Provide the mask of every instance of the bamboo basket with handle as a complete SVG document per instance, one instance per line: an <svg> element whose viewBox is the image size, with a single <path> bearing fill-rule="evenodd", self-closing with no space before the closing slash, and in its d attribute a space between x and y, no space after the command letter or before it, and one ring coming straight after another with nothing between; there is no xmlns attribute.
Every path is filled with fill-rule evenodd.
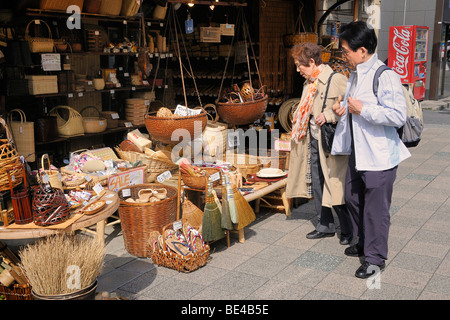
<svg viewBox="0 0 450 320"><path fill-rule="evenodd" d="M41 20L33 20L28 23L28 24L25 31L25 39L28 41L30 49L31 52L36 53L53 52L54 50L54 41L52 38L52 34L51 30L49 26L45 21ZM49 38L41 37L33 37L29 35L29 28L32 23L35 23L44 24L47 28L49 34Z"/></svg>
<svg viewBox="0 0 450 320"><path fill-rule="evenodd" d="M49 179L50 185L54 188L55 188L63 190L63 186L61 180L61 175L59 171L57 170L52 170L50 160L48 154L43 154L41 158L41 167L40 172L47 175ZM47 170L45 167L45 160L46 160L48 168ZM41 176L40 174L39 177Z"/></svg>
<svg viewBox="0 0 450 320"><path fill-rule="evenodd" d="M35 162L35 147L34 126L34 122L28 122L25 113L20 109L14 109L9 112L8 117L8 123L11 128L14 140L16 144L18 153L24 157L28 162ZM13 113L18 113L20 117L20 121L13 121Z"/></svg>
<svg viewBox="0 0 450 320"><path fill-rule="evenodd" d="M56 116L57 120L57 128L59 136L68 137L73 136L84 135L84 130L82 118L81 114L74 109L68 106L56 106L50 110L50 116ZM61 116L60 112L67 113L67 120Z"/></svg>
<svg viewBox="0 0 450 320"><path fill-rule="evenodd" d="M105 131L107 127L107 119L101 116L101 115L97 108L93 106L87 106L80 111L81 116L82 115L83 119L82 119L84 131L86 133L99 133ZM95 110L98 116L94 116L84 117L83 114L86 110Z"/></svg>
<svg viewBox="0 0 450 320"><path fill-rule="evenodd" d="M22 181L22 177L20 167L21 162L20 157L13 140L12 135L7 124L3 118L0 118L0 123L4 128L6 132L6 139L0 139L0 191L4 191L9 190L10 187L8 179L8 172L12 177L13 175L17 178L12 182L12 187L14 188L19 185Z"/></svg>
<svg viewBox="0 0 450 320"><path fill-rule="evenodd" d="M302 14L303 4L301 4L299 10L299 14L296 23L295 28L296 26L296 33L292 34L287 34L283 36L283 40L285 47L291 47L297 44L308 42L314 43L318 44L318 34L314 32L306 32L306 29L303 23L301 15ZM301 28L299 27L303 27L304 32L300 32Z"/></svg>

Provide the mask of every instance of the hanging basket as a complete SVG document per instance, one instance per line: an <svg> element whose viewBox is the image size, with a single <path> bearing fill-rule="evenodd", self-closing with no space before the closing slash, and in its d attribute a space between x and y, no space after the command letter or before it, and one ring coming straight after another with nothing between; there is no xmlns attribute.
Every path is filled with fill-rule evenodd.
<svg viewBox="0 0 450 320"><path fill-rule="evenodd" d="M295 33L291 34L285 34L283 37L283 42L285 47L291 47L297 44L308 42L314 43L317 44L318 42L318 34L313 32L300 32L300 26L302 26L304 31L306 31L305 27L302 20L301 14L303 6L304 5L301 5L296 23L295 28L297 31Z"/></svg>
<svg viewBox="0 0 450 320"><path fill-rule="evenodd" d="M202 110L200 114L196 115L188 116L157 117L155 112L148 113L145 117L145 125L151 138L159 142L166 144L177 142L177 140L172 140L172 135L176 129L184 129L188 131L191 137L191 141L195 138L195 134L201 134L205 129L207 122L207 114L205 110ZM181 139L177 133L173 139ZM184 132L180 130L181 135ZM196 128L199 132L195 132Z"/></svg>
<svg viewBox="0 0 450 320"><path fill-rule="evenodd" d="M219 117L224 121L229 124L238 126L239 125L245 125L250 124L259 119L263 116L266 110L268 103L268 96L264 95L262 99L240 103L224 102L218 102L216 107Z"/></svg>

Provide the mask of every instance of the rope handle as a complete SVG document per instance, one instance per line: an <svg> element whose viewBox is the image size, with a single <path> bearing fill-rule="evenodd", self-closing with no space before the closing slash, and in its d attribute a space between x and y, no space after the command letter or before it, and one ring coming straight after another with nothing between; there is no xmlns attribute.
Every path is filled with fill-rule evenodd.
<svg viewBox="0 0 450 320"><path fill-rule="evenodd" d="M29 38L29 27L33 22L36 23L36 21L37 21L46 25L49 32L50 39L53 39L51 30L49 26L45 21L37 19L33 19L35 20L31 20L28 24L25 31L25 37L26 39Z"/></svg>
<svg viewBox="0 0 450 320"><path fill-rule="evenodd" d="M213 123L217 123L219 119L219 117L216 108L215 104L209 103L210 104L206 104L203 108L207 113L207 117L208 115L211 119L211 120ZM215 114L215 118L213 118L211 114L206 111L207 108L212 108L214 110Z"/></svg>
<svg viewBox="0 0 450 320"><path fill-rule="evenodd" d="M82 109L79 113L82 115L83 111L87 110L88 109L95 109L95 112L96 110L99 117L101 116L101 115L99 110L94 106L86 106L86 107Z"/></svg>

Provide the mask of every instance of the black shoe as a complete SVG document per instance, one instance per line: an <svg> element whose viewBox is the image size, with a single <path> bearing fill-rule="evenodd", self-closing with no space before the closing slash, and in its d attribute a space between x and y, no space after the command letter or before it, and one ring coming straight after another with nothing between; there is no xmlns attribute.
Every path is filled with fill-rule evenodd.
<svg viewBox="0 0 450 320"><path fill-rule="evenodd" d="M353 235L351 234L341 234L340 239L340 244L343 245L349 245L351 242L353 238Z"/></svg>
<svg viewBox="0 0 450 320"><path fill-rule="evenodd" d="M357 244L354 245L349 247L344 250L344 253L345 255L354 257L363 256L364 254L364 250Z"/></svg>
<svg viewBox="0 0 450 320"><path fill-rule="evenodd" d="M311 239L318 239L328 237L332 237L336 234L334 233L323 233L316 230L314 230L306 235L306 238Z"/></svg>
<svg viewBox="0 0 450 320"><path fill-rule="evenodd" d="M365 262L356 270L355 275L356 277L364 279L368 278L378 272L380 272L385 269L385 265L384 261L383 264L379 265L372 264L368 262Z"/></svg>

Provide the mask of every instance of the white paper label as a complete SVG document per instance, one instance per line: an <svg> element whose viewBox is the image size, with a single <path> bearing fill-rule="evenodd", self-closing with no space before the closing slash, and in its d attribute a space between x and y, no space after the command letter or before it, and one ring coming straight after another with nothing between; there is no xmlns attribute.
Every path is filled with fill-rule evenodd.
<svg viewBox="0 0 450 320"><path fill-rule="evenodd" d="M119 119L119 114L118 113L115 113L111 114L112 119Z"/></svg>
<svg viewBox="0 0 450 320"><path fill-rule="evenodd" d="M212 174L210 177L212 181L212 182L216 181L220 179L220 172L215 172L217 173Z"/></svg>
<svg viewBox="0 0 450 320"><path fill-rule="evenodd" d="M122 191L122 195L124 198L132 196L131 195L131 190L129 189L123 189Z"/></svg>
<svg viewBox="0 0 450 320"><path fill-rule="evenodd" d="M178 230L182 228L182 222L181 220L177 220L179 221L175 221L173 224L173 227L174 231Z"/></svg>
<svg viewBox="0 0 450 320"><path fill-rule="evenodd" d="M99 183L97 183L93 188L93 190L98 194L96 195L100 195L100 193L104 190L103 186Z"/></svg>
<svg viewBox="0 0 450 320"><path fill-rule="evenodd" d="M166 171L161 174L156 177L158 178L156 178L158 182L162 183L166 180L171 178L172 176L170 171Z"/></svg>

